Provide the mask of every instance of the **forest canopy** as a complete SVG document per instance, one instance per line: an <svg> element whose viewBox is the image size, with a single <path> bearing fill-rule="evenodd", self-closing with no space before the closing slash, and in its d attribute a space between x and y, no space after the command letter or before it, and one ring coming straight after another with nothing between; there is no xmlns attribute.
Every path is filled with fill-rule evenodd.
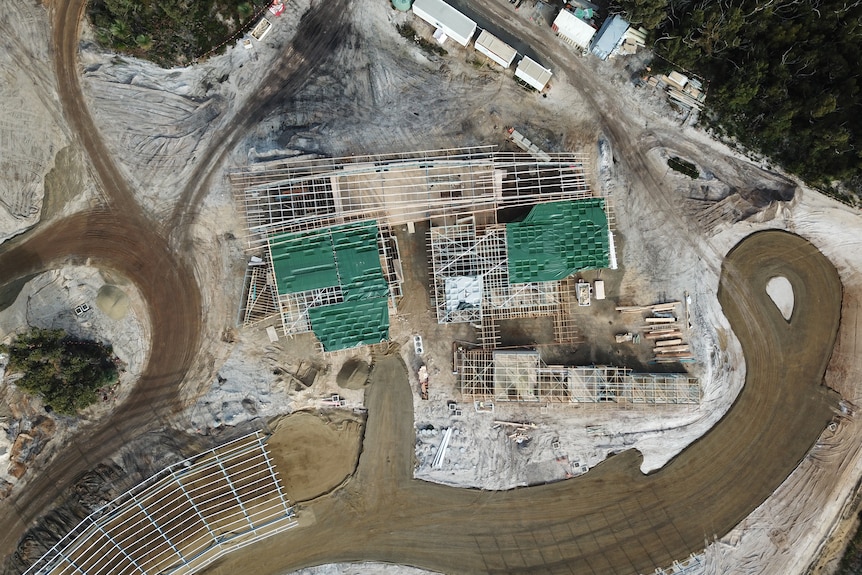
<svg viewBox="0 0 862 575"><path fill-rule="evenodd" d="M765 153L816 186L827 187L835 180L842 180L859 194L862 189L862 98L860 94L860 62L862 58L862 0L618 0L631 22L650 28L654 52L675 67L698 74L708 80L707 121L750 148Z"/></svg>
<svg viewBox="0 0 862 575"><path fill-rule="evenodd" d="M71 337L63 330L55 330L34 328L30 332L15 337L11 343L0 347L0 351L10 354L6 373L11 374L21 373L22 377L16 382L16 386L33 394L41 396L45 405L60 413L72 415L98 400L97 390L113 385L119 378L111 347L90 341L84 341Z"/></svg>
<svg viewBox="0 0 862 575"><path fill-rule="evenodd" d="M232 36L253 24L255 18L270 2L262 0L89 0L88 15L100 44L109 49L146 58L164 67L188 64L209 53L223 50L225 44Z"/></svg>

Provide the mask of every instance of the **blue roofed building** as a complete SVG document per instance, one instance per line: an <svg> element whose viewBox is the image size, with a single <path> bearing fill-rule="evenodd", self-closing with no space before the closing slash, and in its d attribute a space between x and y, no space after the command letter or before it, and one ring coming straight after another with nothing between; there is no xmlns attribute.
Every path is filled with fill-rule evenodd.
<svg viewBox="0 0 862 575"><path fill-rule="evenodd" d="M619 16L615 15L605 20L602 26L592 39L591 52L603 60L606 60L611 54L621 43L625 34L629 27L629 23Z"/></svg>

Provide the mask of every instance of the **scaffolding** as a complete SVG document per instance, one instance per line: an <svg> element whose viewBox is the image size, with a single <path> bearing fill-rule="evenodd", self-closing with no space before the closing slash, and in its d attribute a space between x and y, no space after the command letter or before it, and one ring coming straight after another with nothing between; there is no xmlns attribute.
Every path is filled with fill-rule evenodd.
<svg viewBox="0 0 862 575"><path fill-rule="evenodd" d="M609 366L550 366L543 363L538 352L530 350L499 350L477 349L459 351L457 365L462 396L467 401L518 402L541 404L556 403L584 406L599 406L604 405L627 408L696 405L701 401L702 393L699 381L684 374L660 373L632 373L632 369Z"/></svg>
<svg viewBox="0 0 862 575"><path fill-rule="evenodd" d="M187 575L199 571L227 553L296 526L293 509L289 504L265 444L266 436L256 432L170 466L98 509L82 521L25 571L25 575L150 575L169 573Z"/></svg>

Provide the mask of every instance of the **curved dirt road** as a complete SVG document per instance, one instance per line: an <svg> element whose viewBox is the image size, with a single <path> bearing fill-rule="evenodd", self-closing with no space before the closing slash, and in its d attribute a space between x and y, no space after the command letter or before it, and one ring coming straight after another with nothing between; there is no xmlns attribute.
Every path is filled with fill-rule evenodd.
<svg viewBox="0 0 862 575"><path fill-rule="evenodd" d="M834 269L811 245L793 236L770 231L748 239L726 260L720 298L746 353L749 379L736 405L715 429L658 473L644 477L638 470L638 454L624 453L578 479L554 485L497 493L453 489L412 481L413 434L412 401L403 366L391 358L380 362L367 400L371 416L358 472L343 490L310 505L317 522L227 558L218 570L268 573L311 563L371 559L419 565L447 572L497 572L626 573L648 570L703 547L704 540L725 533L773 491L805 454L830 418L828 394L818 386L834 340L840 308L840 284ZM55 60L65 115L92 159L108 201L108 208L74 216L0 251L0 283L77 258L119 271L135 282L150 308L153 338L146 373L127 404L87 439L87 450L74 446L0 509L0 549L7 555L25 529L75 477L160 420L175 403L177 390L199 347L201 313L199 289L190 270L152 229L98 135L81 96L77 72L77 28L84 0L75 0L53 7ZM797 309L788 325L765 294L765 282L777 271L788 277L796 289ZM170 222L183 230L202 194L211 169L229 147L213 148L199 170L202 184L188 187L182 197L189 202L178 208ZM606 117L612 135L629 161L636 161L636 138ZM258 115L275 102L279 88L265 90L253 111ZM244 122L236 121L221 140L233 143ZM286 67L282 81L296 75Z"/></svg>
<svg viewBox="0 0 862 575"><path fill-rule="evenodd" d="M308 14L301 34L291 43L258 92L213 139L167 224L150 221L135 199L135 195L102 140L87 107L80 85L78 55L79 28L87 0L71 0L51 4L53 57L63 115L93 165L106 206L90 212L78 214L0 246L0 285L76 260L118 272L135 283L148 307L152 332L147 366L133 393L113 416L83 437L72 439L71 446L28 482L26 489L15 493L0 506L0 556L9 556L24 532L77 477L117 451L134 436L164 425L163 419L179 406L178 391L201 346L201 294L190 264L173 245L185 246L188 232L212 176L227 152L234 148L249 127L262 118L281 98L301 88L314 67L340 43L340 32L348 21L344 0L322 3Z"/></svg>
<svg viewBox="0 0 862 575"><path fill-rule="evenodd" d="M624 452L578 478L554 484L502 492L450 488L412 480L413 440L412 398L405 368L397 356L378 360L367 396L369 416L363 451L357 473L344 489L309 505L303 510L314 522L227 557L212 573L273 574L318 563L371 560L408 564L447 573L646 573L703 548L705 541L725 534L769 496L799 463L831 419L836 396L821 384L840 320L841 286L836 270L811 244L795 235L769 231L745 238L728 256L723 267L719 299L743 347L748 371L745 386L736 403L715 428L658 472L647 476L639 472L640 456L635 452ZM785 321L764 290L768 280L777 274L787 277L794 289L797 304L790 322Z"/></svg>

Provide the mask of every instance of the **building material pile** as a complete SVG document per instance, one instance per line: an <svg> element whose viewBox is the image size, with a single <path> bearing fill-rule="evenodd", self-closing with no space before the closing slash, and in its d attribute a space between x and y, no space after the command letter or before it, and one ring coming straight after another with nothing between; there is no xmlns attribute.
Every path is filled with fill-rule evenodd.
<svg viewBox="0 0 862 575"><path fill-rule="evenodd" d="M654 343L654 352L653 363L675 363L690 362L694 359L689 345L683 338L683 329L679 322L677 308L681 306L681 302L675 301L644 306L619 306L615 309L622 313L639 313L648 312L653 314L644 318L643 338Z"/></svg>

